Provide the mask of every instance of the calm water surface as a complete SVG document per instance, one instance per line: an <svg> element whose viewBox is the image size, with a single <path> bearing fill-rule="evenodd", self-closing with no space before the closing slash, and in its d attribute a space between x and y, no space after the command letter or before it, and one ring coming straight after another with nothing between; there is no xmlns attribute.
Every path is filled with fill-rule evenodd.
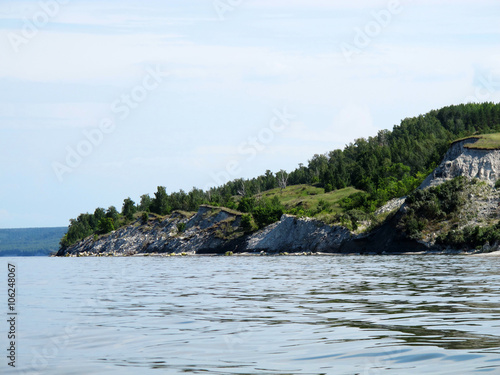
<svg viewBox="0 0 500 375"><path fill-rule="evenodd" d="M6 270L9 259L17 265L18 322L17 370L11 371L4 356L0 356L0 373L17 374L297 374L500 374L500 257L439 256L336 256L332 257L213 257L125 258L0 258L2 311L6 311ZM3 322L0 339L2 349L7 346L6 326Z"/></svg>

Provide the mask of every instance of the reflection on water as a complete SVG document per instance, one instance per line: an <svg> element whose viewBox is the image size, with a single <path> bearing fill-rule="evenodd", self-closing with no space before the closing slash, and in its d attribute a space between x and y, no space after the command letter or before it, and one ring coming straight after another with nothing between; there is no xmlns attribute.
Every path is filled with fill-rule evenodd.
<svg viewBox="0 0 500 375"><path fill-rule="evenodd" d="M332 257L227 257L18 259L20 306L19 329L22 335L18 342L19 364L26 370L58 374L132 374L149 372L175 374L423 374L500 373L500 258L455 256L336 256Z"/></svg>

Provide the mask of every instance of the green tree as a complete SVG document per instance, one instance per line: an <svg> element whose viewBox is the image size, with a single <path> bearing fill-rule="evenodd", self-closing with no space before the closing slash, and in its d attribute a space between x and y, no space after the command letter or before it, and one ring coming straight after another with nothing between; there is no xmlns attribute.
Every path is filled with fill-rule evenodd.
<svg viewBox="0 0 500 375"><path fill-rule="evenodd" d="M133 220L136 209L135 203L130 197L125 199L122 208L122 215L128 220Z"/></svg>
<svg viewBox="0 0 500 375"><path fill-rule="evenodd" d="M102 219L99 221L98 231L100 234L105 234L115 230L113 219L109 218L111 217L106 217Z"/></svg>
<svg viewBox="0 0 500 375"><path fill-rule="evenodd" d="M242 212L249 213L253 212L254 209L256 204L256 201L254 197L245 196L243 197L242 197L238 205L238 210Z"/></svg>
<svg viewBox="0 0 500 375"><path fill-rule="evenodd" d="M152 203L152 199L149 194L145 194L140 197L140 202L138 206L138 210L141 211L150 211L150 207Z"/></svg>
<svg viewBox="0 0 500 375"><path fill-rule="evenodd" d="M250 232L257 228L256 227L253 221L251 214L243 214L241 218L241 225L242 229L246 232Z"/></svg>
<svg viewBox="0 0 500 375"><path fill-rule="evenodd" d="M114 223L118 223L119 218L119 214L115 206L110 206L107 210L105 216L107 218L108 218L112 219Z"/></svg>
<svg viewBox="0 0 500 375"><path fill-rule="evenodd" d="M155 193L155 197L152 201L151 206L151 212L153 212L160 215L166 215L170 213L171 212L171 208L169 204L168 195L166 192L166 188L162 186L158 186L157 188L157 192Z"/></svg>

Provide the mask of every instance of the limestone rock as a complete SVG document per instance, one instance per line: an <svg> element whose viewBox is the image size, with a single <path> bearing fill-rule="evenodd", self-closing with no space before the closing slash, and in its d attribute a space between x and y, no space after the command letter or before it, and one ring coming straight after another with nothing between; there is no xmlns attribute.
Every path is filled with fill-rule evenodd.
<svg viewBox="0 0 500 375"><path fill-rule="evenodd" d="M500 176L500 150L490 150L470 149L463 146L472 142L470 138L467 140L456 142L451 146L440 165L426 178L419 188L421 189L433 186L435 186L459 176L464 176L470 179L476 178L493 185Z"/></svg>

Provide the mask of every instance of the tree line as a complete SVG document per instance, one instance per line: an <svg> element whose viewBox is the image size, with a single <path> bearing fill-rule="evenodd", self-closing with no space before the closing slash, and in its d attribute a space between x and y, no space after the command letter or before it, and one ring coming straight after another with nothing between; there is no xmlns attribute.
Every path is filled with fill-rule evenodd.
<svg viewBox="0 0 500 375"><path fill-rule="evenodd" d="M72 219L66 235L61 241L61 246L66 247L90 235L106 233L133 220L136 212L149 212L164 216L175 210L196 211L202 203L242 210L258 217L256 223L258 227L273 220L279 220L278 214L284 210L277 202L255 202L251 208L240 207L234 196L246 197L246 201L265 191L289 185L308 184L324 188L326 192L351 186L363 191L347 198L341 203L345 211L358 210L372 212L392 198L404 196L413 191L438 164L453 140L475 134L500 132L500 104L489 103L472 103L449 106L415 117L405 119L391 130L381 130L375 136L357 139L345 146L343 150L337 149L324 154L316 154L309 160L307 165L299 164L298 168L288 173L282 170L276 173L268 170L263 175L250 179L236 179L218 187L214 187L206 191L195 188L188 192L182 190L168 194L165 187L159 186L153 198L147 194L140 196L140 202L136 203L129 198L124 200L121 212L112 206L106 210L99 208L92 214L82 214L76 219Z"/></svg>

